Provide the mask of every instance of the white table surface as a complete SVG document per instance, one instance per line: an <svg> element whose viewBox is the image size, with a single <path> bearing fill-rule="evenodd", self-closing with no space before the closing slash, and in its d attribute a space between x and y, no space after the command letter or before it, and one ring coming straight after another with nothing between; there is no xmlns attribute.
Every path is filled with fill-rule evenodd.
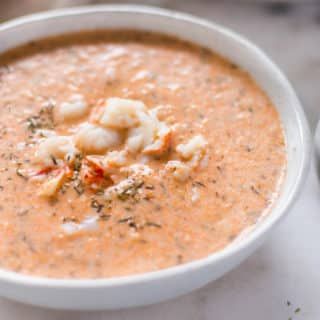
<svg viewBox="0 0 320 320"><path fill-rule="evenodd" d="M0 298L0 320L41 320L71 319L84 320L127 320L158 320L180 319L187 320L234 320L286 320L290 319L313 320L320 320L320 191L314 168L312 168L307 182L299 199L289 215L273 233L269 240L254 254L237 268L218 280L195 292L168 302L156 305L128 310L96 312L72 312L47 310L24 305ZM226 25L245 35L264 49L284 71L295 87L304 105L312 130L314 130L320 108L320 50L320 6L306 1L299 2L308 4L295 6L286 14L272 14L261 5L232 3L224 1L215 2L208 0L192 1L166 0L151 0L149 3L196 14ZM76 2L75 1L51 1L59 6ZM77 5L87 1L76 1ZM300 308L299 312L295 313L296 308ZM286 304L290 300L290 307Z"/></svg>

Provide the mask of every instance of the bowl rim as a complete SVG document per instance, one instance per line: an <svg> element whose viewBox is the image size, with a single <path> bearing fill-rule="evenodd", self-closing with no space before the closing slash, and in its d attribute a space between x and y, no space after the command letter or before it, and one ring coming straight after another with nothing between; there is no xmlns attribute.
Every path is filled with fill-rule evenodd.
<svg viewBox="0 0 320 320"><path fill-rule="evenodd" d="M219 24L189 14L176 11L159 8L154 6L117 4L115 5L97 5L73 7L46 11L24 16L1 23L0 24L0 33L9 29L41 20L47 20L65 16L74 16L105 12L134 13L152 15L179 20L194 25L199 25L207 29L215 31L232 40L244 45L268 65L277 75L278 79L282 82L284 89L292 99L292 109L297 115L302 148L304 150L302 159L298 169L294 183L283 207L279 209L277 214L273 214L273 210L271 210L269 218L262 222L260 226L251 232L233 246L228 246L217 252L211 254L203 258L180 265L145 273L132 275L106 278L88 279L75 278L77 279L43 277L34 275L28 275L0 268L0 281L23 286L72 289L85 288L118 287L158 280L187 273L225 259L244 250L255 242L260 238L270 229L276 225L286 214L292 206L296 199L306 179L310 165L311 155L311 137L308 123L305 116L303 109L290 83L274 62L257 46L243 36Z"/></svg>

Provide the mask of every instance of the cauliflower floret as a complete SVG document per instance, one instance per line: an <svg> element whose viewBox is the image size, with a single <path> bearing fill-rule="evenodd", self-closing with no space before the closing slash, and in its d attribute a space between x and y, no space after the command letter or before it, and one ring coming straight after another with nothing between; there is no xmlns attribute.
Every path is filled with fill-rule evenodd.
<svg viewBox="0 0 320 320"><path fill-rule="evenodd" d="M69 161L73 159L78 152L78 151L73 142L72 138L69 136L53 136L41 141L35 154L35 157L37 161L44 164L48 166L52 165L55 160L53 159L61 159Z"/></svg>
<svg viewBox="0 0 320 320"><path fill-rule="evenodd" d="M170 161L168 161L168 162L165 167L165 168L173 173L173 177L177 180L181 182L183 182L187 180L189 178L191 169L188 165L185 164L180 161L174 160Z"/></svg>
<svg viewBox="0 0 320 320"><path fill-rule="evenodd" d="M57 114L58 120L62 121L66 121L73 120L79 118L83 116L88 112L89 108L88 104L87 104L82 95L76 94L71 96L69 101L61 103L57 111Z"/></svg>
<svg viewBox="0 0 320 320"><path fill-rule="evenodd" d="M107 100L107 101L103 112L99 122L102 125L109 128L122 129L126 129L131 128L138 125L140 121L139 120L139 113L146 112L146 108L143 102L135 100L124 99L118 98L111 98Z"/></svg>
<svg viewBox="0 0 320 320"><path fill-rule="evenodd" d="M176 150L183 159L190 159L196 156L199 157L199 155L204 155L207 144L207 142L202 135L197 135L191 139L185 144L181 144L177 146Z"/></svg>
<svg viewBox="0 0 320 320"><path fill-rule="evenodd" d="M79 127L79 129L76 133L74 137L75 143L78 148L85 153L90 154L98 154L102 153L106 151L110 148L118 145L121 141L119 133L113 130L99 127L93 124L85 123Z"/></svg>

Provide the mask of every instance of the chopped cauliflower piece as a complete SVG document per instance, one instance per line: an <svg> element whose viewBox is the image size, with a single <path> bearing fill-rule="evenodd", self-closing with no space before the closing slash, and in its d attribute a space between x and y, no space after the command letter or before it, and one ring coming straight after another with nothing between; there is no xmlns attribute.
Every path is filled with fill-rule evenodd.
<svg viewBox="0 0 320 320"><path fill-rule="evenodd" d="M173 177L177 180L181 182L182 182L186 181L189 177L190 176L191 168L187 165L181 162L182 161L173 160L172 161L168 161L168 162L165 167L168 170L172 172L173 172Z"/></svg>
<svg viewBox="0 0 320 320"><path fill-rule="evenodd" d="M107 100L107 101L100 119L100 124L104 126L109 128L122 129L126 129L131 128L139 124L139 113L146 112L146 108L143 102L135 100L124 99L118 98L111 98Z"/></svg>
<svg viewBox="0 0 320 320"><path fill-rule="evenodd" d="M79 127L78 131L74 137L76 146L85 153L97 154L105 152L108 149L117 145L121 142L119 133L113 130L99 127L93 124L85 123Z"/></svg>
<svg viewBox="0 0 320 320"><path fill-rule="evenodd" d="M180 156L184 159L190 159L196 156L199 157L199 155L204 155L206 146L207 146L207 142L202 135L196 135L185 144L182 144L178 145L176 149Z"/></svg>
<svg viewBox="0 0 320 320"><path fill-rule="evenodd" d="M49 166L56 163L54 159L63 159L69 161L73 159L78 152L78 151L73 142L71 136L53 136L41 141L35 154L35 159L39 162Z"/></svg>
<svg viewBox="0 0 320 320"><path fill-rule="evenodd" d="M79 118L83 116L88 112L89 108L88 104L87 104L82 95L76 94L71 96L69 101L61 103L61 104L58 109L57 114L58 120L65 121L73 120Z"/></svg>

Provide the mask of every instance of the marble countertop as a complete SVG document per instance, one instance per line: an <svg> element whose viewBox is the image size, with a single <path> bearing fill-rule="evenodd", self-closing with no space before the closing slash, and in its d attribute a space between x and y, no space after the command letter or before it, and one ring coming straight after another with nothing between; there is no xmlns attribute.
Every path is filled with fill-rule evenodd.
<svg viewBox="0 0 320 320"><path fill-rule="evenodd" d="M254 254L237 268L218 280L195 292L168 302L156 305L128 310L95 312L72 312L47 310L24 305L0 298L0 319L13 320L38 320L42 319L51 320L75 319L80 320L137 320L162 319L207 320L211 319L224 320L249 320L253 319L266 320L286 320L290 319L313 320L320 319L320 193L319 186L313 165L308 180L300 197L289 215L272 234L268 241ZM266 51L286 74L297 91L302 102L313 132L317 121L320 99L319 81L320 77L320 4L312 1L298 1L293 5L264 4L260 0L258 5L251 1L246 1L174 0L147 0L134 3L144 3L192 13L225 25L245 35ZM107 1L66 0L40 1L23 0L23 1L0 2L0 20L37 10L42 10L48 8L91 3L106 3Z"/></svg>

